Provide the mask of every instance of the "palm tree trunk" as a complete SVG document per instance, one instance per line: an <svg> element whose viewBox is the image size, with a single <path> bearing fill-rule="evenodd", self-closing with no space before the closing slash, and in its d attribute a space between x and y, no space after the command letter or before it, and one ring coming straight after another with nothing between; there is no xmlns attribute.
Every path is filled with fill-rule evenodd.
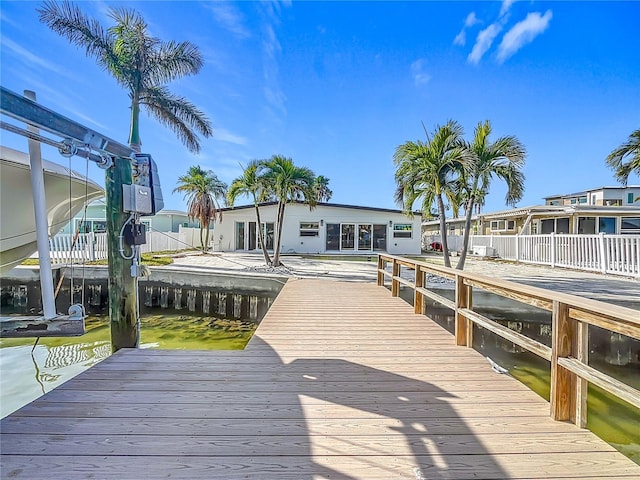
<svg viewBox="0 0 640 480"><path fill-rule="evenodd" d="M471 219L473 211L475 200L474 196L472 194L468 201L466 208L465 217L465 221L463 241L463 247L460 258L457 264L456 269L463 270L468 250L469 239L471 227Z"/></svg>
<svg viewBox="0 0 640 480"><path fill-rule="evenodd" d="M445 208L443 200L441 194L437 194L437 201L440 219L440 226L442 245L444 260L444 265L449 268L451 267L448 244L447 241L447 233L445 217Z"/></svg>
<svg viewBox="0 0 640 480"><path fill-rule="evenodd" d="M200 234L201 250L205 251L204 250L204 246L203 233L204 230L202 218L200 220Z"/></svg>
<svg viewBox="0 0 640 480"><path fill-rule="evenodd" d="M206 230L205 241L204 250L208 252L209 246L210 228L210 226L209 228L210 223L208 220Z"/></svg>
<svg viewBox="0 0 640 480"><path fill-rule="evenodd" d="M261 246L265 261L266 265L271 265L271 259L267 251L264 237L264 233L262 227L260 213L258 203L254 195L254 204L256 212L257 224L259 241Z"/></svg>
<svg viewBox="0 0 640 480"><path fill-rule="evenodd" d="M141 150L141 142L139 132L139 119L140 109L138 100L137 96L132 99L131 110L130 128L129 141L130 146L134 151L139 153Z"/></svg>
<svg viewBox="0 0 640 480"><path fill-rule="evenodd" d="M280 266L280 257L281 241L283 226L285 203L280 201L278 205L277 222L277 233L275 249L274 253L274 257L273 266L277 267Z"/></svg>

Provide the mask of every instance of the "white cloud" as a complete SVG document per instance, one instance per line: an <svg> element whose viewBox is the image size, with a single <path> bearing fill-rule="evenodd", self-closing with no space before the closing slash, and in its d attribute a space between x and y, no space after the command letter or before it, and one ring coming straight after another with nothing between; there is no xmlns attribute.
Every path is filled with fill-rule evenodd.
<svg viewBox="0 0 640 480"><path fill-rule="evenodd" d="M501 25L494 23L479 32L472 50L468 57L468 62L474 64L478 64L482 57L491 46L495 38L502 29Z"/></svg>
<svg viewBox="0 0 640 480"><path fill-rule="evenodd" d="M239 135L234 134L226 129L220 128L214 128L214 134L213 136L214 140L230 143L238 145L246 145L248 142L246 138Z"/></svg>
<svg viewBox="0 0 640 480"><path fill-rule="evenodd" d="M217 22L224 28L235 35L239 38L247 38L251 36L250 31L245 27L243 17L234 4L226 2L207 2L206 5L212 13Z"/></svg>
<svg viewBox="0 0 640 480"><path fill-rule="evenodd" d="M432 76L425 72L424 73L425 61L422 59L418 59L411 64L411 72L416 86L424 85L424 84L428 83Z"/></svg>
<svg viewBox="0 0 640 480"><path fill-rule="evenodd" d="M56 74L70 78L75 78L72 74L66 70L58 66L58 65L32 53L8 38L4 37L2 40L2 46L12 52L21 62L30 66L36 65L46 69Z"/></svg>
<svg viewBox="0 0 640 480"><path fill-rule="evenodd" d="M500 17L502 17L507 14L515 0L503 0L501 7L500 13Z"/></svg>
<svg viewBox="0 0 640 480"><path fill-rule="evenodd" d="M504 36L498 48L497 60L501 63L516 53L521 48L525 45L532 42L536 37L542 33L548 28L552 15L551 10L547 10L543 16L538 12L529 13L526 18L513 26Z"/></svg>
<svg viewBox="0 0 640 480"><path fill-rule="evenodd" d="M464 25L462 29L454 39L453 44L463 46L466 44L466 29L472 27L477 24L482 22L476 17L475 12L470 12L467 16L465 20Z"/></svg>
<svg viewBox="0 0 640 480"><path fill-rule="evenodd" d="M464 26L467 28L471 27L481 22L476 16L475 12L470 12L472 13L469 13L465 20Z"/></svg>

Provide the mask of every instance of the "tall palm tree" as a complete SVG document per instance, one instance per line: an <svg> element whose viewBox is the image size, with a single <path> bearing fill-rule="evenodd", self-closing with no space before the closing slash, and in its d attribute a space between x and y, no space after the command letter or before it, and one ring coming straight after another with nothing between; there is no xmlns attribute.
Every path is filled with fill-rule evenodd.
<svg viewBox="0 0 640 480"><path fill-rule="evenodd" d="M330 179L322 175L318 175L315 179L313 187L315 192L317 202L327 202L331 199L333 191L328 187Z"/></svg>
<svg viewBox="0 0 640 480"><path fill-rule="evenodd" d="M198 219L200 222L200 237L201 247L204 253L208 248L209 243L210 223L212 221L221 220L222 216L221 211L220 200L225 200L227 193L227 186L224 182L220 181L213 171L209 170L205 171L199 166L191 166L188 170L187 174L183 175L178 178L178 185L172 192L183 193L188 204L188 216L193 219ZM203 239L204 231L206 234Z"/></svg>
<svg viewBox="0 0 640 480"><path fill-rule="evenodd" d="M123 8L109 8L108 15L116 24L105 30L99 22L86 16L77 6L70 2L46 1L38 11L40 20L56 32L77 46L84 47L87 56L94 57L99 65L115 78L117 82L127 90L131 101L131 110L129 143L134 151L140 151L139 118L141 105L160 122L174 131L191 152L199 152L200 144L197 132L208 138L212 134L211 124L203 112L185 98L174 94L164 86L168 83L182 77L198 73L203 65L202 57L197 47L189 42L164 42L149 35L147 24L137 12Z"/></svg>
<svg viewBox="0 0 640 480"><path fill-rule="evenodd" d="M451 120L442 126L437 126L432 136L427 133L427 141L409 141L397 147L393 157L396 168L395 179L397 188L395 198L407 214L411 214L414 204L418 199L422 199L421 211L430 213L432 205L436 203L439 217L445 267L450 267L449 249L447 241L445 198L452 204L455 200L455 183L457 179L461 164L465 162L466 156L462 137L464 129L456 122Z"/></svg>
<svg viewBox="0 0 640 480"><path fill-rule="evenodd" d="M57 33L66 38L73 44L84 48L87 56L95 58L98 64L111 75L128 91L131 103L129 144L133 150L139 152L141 144L139 129L140 105L144 106L149 113L163 124L171 128L191 151L198 152L200 148L198 133L206 137L212 134L211 124L203 113L186 99L170 92L164 85L176 79L197 73L202 65L202 58L196 46L188 42L163 42L149 35L146 24L140 15L131 10L110 8L108 15L116 24L106 29L96 20L88 17L75 5L67 1L60 3L46 0L38 10L40 20ZM109 264L109 309L112 347L114 351L124 347L137 347L139 340L137 304L137 279L126 274L132 265L132 260L121 258L117 234L129 220L122 210L122 184L132 184L132 168L130 160L116 158L113 167L108 169L105 173Z"/></svg>
<svg viewBox="0 0 640 480"><path fill-rule="evenodd" d="M629 176L632 172L640 176L640 128L631 133L627 141L621 145L609 154L606 159L607 165L614 170L614 174L617 180L622 184L626 186L628 181ZM625 163L625 159L629 160Z"/></svg>
<svg viewBox="0 0 640 480"><path fill-rule="evenodd" d="M275 155L264 163L265 171L264 178L268 193L273 195L278 203L276 224L277 222L274 250L273 266L280 266L280 254L282 233L286 204L296 201L302 201L308 204L312 209L316 204L316 196L313 188L315 177L314 173L308 168L296 166L292 159L279 155Z"/></svg>
<svg viewBox="0 0 640 480"><path fill-rule="evenodd" d="M461 174L466 182L467 200L465 208L465 223L462 252L456 268L463 269L466 260L471 224L471 219L475 206L484 204L485 198L488 193L491 182L494 177L503 180L507 186L507 191L505 201L507 205L513 206L522 198L524 191L524 175L521 170L524 166L526 157L526 150L523 144L514 136L504 136L491 143L489 139L492 129L490 121L478 122L474 132L472 143L467 143L466 147L470 155L464 165Z"/></svg>
<svg viewBox="0 0 640 480"><path fill-rule="evenodd" d="M227 193L227 199L230 206L233 206L237 197L243 195L252 197L256 213L259 240L266 264L271 266L271 259L267 250L263 232L260 214L259 203L267 199L267 191L265 182L261 175L261 173L264 168L264 161L252 160L243 171L242 175L233 180Z"/></svg>

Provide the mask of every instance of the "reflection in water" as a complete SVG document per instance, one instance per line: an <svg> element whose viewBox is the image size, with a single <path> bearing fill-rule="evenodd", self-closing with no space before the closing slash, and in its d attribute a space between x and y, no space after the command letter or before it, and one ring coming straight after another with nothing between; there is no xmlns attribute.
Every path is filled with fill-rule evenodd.
<svg viewBox="0 0 640 480"><path fill-rule="evenodd" d="M140 294L141 310L140 348L211 350L228 349L243 349L271 304L276 293L234 293L207 288L176 287L164 284L142 285ZM107 288L105 282L85 285L85 302L87 306L86 333L80 337L44 338L35 343L33 338L16 339L6 338L0 339L0 416L3 417L30 402L110 355L111 350L107 304ZM3 280L1 291L1 303L2 315L35 313L41 310L39 285L35 284L22 284ZM69 288L62 290L57 302L59 312L69 303ZM82 287L74 288L74 300L81 301Z"/></svg>

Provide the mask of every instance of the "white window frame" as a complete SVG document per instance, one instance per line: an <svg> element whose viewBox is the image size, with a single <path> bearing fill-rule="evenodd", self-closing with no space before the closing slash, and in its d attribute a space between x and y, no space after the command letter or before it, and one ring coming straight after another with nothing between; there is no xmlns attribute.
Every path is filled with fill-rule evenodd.
<svg viewBox="0 0 640 480"><path fill-rule="evenodd" d="M409 223L394 223L393 226L393 238L412 238L413 234L413 224Z"/></svg>
<svg viewBox="0 0 640 480"><path fill-rule="evenodd" d="M319 222L299 222L299 237L320 237L320 226Z"/></svg>
<svg viewBox="0 0 640 480"><path fill-rule="evenodd" d="M494 232L515 231L515 220L500 219L498 220L490 220L490 232Z"/></svg>
<svg viewBox="0 0 640 480"><path fill-rule="evenodd" d="M640 217L621 217L620 222L620 234L629 235L640 235L640 228L637 229L633 228L634 229L623 228L624 220L627 219L631 219L638 220L640 223Z"/></svg>

